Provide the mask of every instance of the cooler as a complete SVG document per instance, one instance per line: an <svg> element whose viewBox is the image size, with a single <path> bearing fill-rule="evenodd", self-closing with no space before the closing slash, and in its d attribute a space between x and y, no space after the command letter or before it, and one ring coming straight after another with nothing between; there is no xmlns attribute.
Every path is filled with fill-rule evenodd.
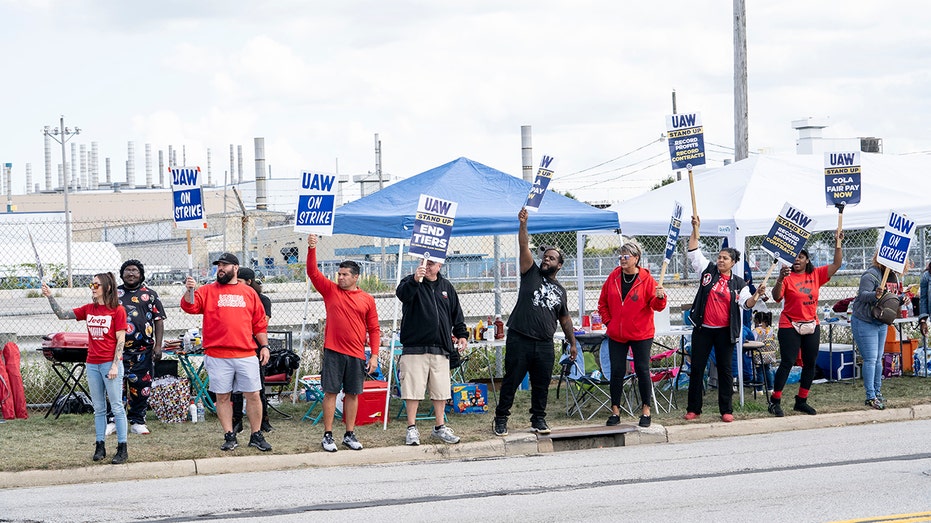
<svg viewBox="0 0 931 523"><path fill-rule="evenodd" d="M358 410L356 418L356 425L363 425L383 421L387 390L387 382L376 380L364 381L364 388L363 393L358 396Z"/></svg>
<svg viewBox="0 0 931 523"><path fill-rule="evenodd" d="M835 343L832 347L827 344L821 344L816 362L816 367L821 369L822 373L831 380L852 379L855 377L855 359L852 345L848 344L839 344Z"/></svg>

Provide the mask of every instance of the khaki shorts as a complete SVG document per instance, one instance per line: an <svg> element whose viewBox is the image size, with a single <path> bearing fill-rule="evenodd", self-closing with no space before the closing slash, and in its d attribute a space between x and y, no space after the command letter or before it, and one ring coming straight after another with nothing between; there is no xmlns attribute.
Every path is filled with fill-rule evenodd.
<svg viewBox="0 0 931 523"><path fill-rule="evenodd" d="M449 360L446 356L430 354L409 354L400 356L399 367L399 376L401 384L401 398L407 400L422 400L424 396L424 391L428 389L430 400L446 400L451 399L451 384L449 364Z"/></svg>

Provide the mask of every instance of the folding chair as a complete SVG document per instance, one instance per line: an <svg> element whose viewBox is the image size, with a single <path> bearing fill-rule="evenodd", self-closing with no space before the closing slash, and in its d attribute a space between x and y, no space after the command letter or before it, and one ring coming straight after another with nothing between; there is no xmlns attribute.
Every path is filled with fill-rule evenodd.
<svg viewBox="0 0 931 523"><path fill-rule="evenodd" d="M598 356L595 352L600 352L601 345L588 345L584 346L577 342L577 355L575 359L570 359L568 352L568 342L563 342L563 355L560 360L561 368L560 382L566 381L566 412L569 417L577 415L583 420L589 420L604 409L609 415L611 411L609 388L610 381L603 378L603 374L600 368Z"/></svg>
<svg viewBox="0 0 931 523"><path fill-rule="evenodd" d="M304 388L308 401L310 402L310 406L302 417L300 421L310 420L313 424L317 424L322 419L323 413L323 405L324 393L321 386L320 375L308 375L300 378L298 383ZM335 417L342 417L342 412L337 408L335 413ZM313 415L313 411L319 406L319 412Z"/></svg>
<svg viewBox="0 0 931 523"><path fill-rule="evenodd" d="M288 368L283 372L277 372L274 374L266 374L264 381L266 398L269 410L273 410L285 419L292 419L292 416L281 411L277 407L270 399L273 395L279 402L285 388L290 388L293 378L293 369ZM268 341L271 351L291 350L292 342L292 333L289 331L269 331L268 336Z"/></svg>
<svg viewBox="0 0 931 523"><path fill-rule="evenodd" d="M650 372L653 395L652 403L658 410L668 412L678 408L676 401L676 386L681 366L677 361L678 349L668 349L651 356L651 365Z"/></svg>

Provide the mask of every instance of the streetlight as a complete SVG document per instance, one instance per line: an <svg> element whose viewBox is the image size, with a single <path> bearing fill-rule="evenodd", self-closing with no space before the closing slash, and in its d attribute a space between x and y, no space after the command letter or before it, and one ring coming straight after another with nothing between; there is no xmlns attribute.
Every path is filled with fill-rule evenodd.
<svg viewBox="0 0 931 523"><path fill-rule="evenodd" d="M65 145L68 140L82 131L77 126L73 129L65 127L63 114L60 119L60 127L51 129L46 125L43 130L43 134L50 137L61 144L63 185L65 220L66 218L66 261L68 284L69 288L73 287L72 272L71 241L71 224L68 197L68 187L69 183L66 165L66 149Z"/></svg>

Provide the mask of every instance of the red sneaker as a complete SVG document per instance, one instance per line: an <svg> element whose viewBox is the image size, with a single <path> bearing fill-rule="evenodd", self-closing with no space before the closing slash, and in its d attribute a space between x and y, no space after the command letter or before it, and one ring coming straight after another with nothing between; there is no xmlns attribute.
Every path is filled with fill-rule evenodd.
<svg viewBox="0 0 931 523"><path fill-rule="evenodd" d="M721 417L722 421L726 423L729 423L734 421L734 417L732 414L728 413L727 414L723 414Z"/></svg>
<svg viewBox="0 0 931 523"><path fill-rule="evenodd" d="M698 419L701 415L693 412L687 412L685 416L684 417L685 420L690 421Z"/></svg>

